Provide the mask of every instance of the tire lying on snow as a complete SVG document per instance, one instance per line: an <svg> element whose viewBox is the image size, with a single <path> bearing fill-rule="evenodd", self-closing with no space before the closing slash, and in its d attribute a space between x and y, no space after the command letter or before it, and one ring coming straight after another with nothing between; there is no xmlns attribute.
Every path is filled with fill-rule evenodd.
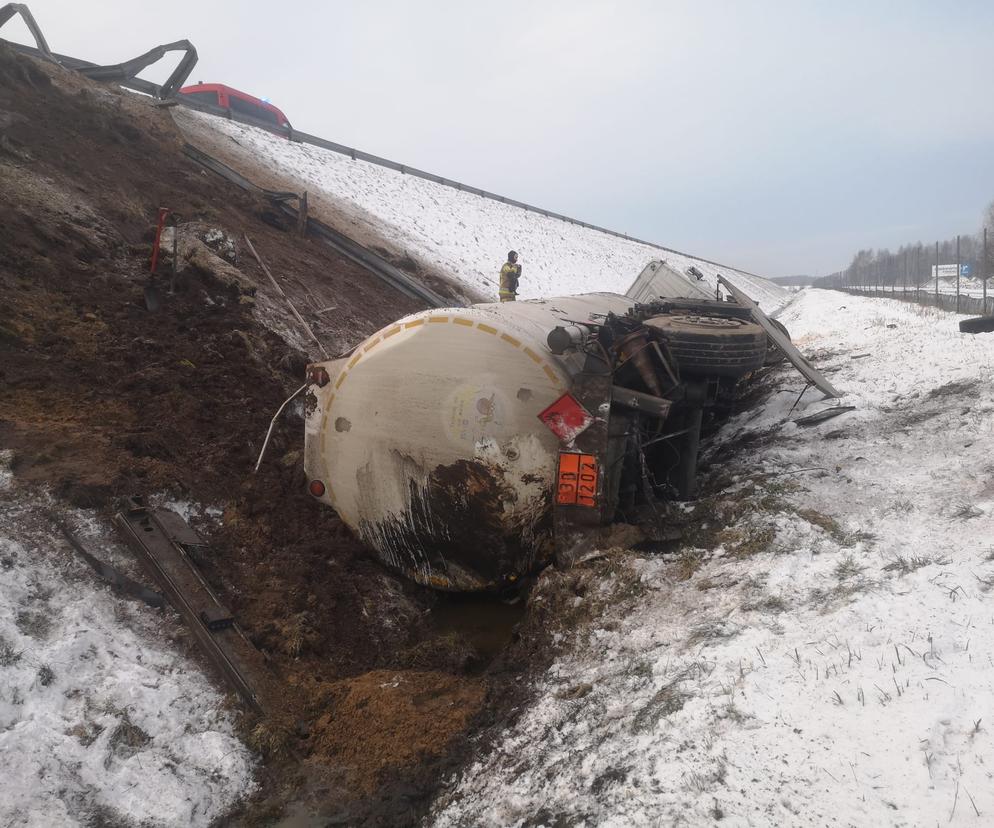
<svg viewBox="0 0 994 828"><path fill-rule="evenodd" d="M767 350L767 334L759 325L740 319L688 314L671 314L651 318L644 323L655 330L664 338L682 374L733 377L740 377L763 366Z"/></svg>
<svg viewBox="0 0 994 828"><path fill-rule="evenodd" d="M983 316L959 321L959 328L960 332L969 333L977 333L994 332L994 316Z"/></svg>

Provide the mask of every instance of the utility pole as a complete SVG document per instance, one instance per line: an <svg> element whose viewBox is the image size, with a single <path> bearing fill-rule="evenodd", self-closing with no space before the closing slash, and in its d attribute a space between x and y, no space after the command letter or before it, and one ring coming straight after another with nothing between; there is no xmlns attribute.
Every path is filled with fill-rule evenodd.
<svg viewBox="0 0 994 828"><path fill-rule="evenodd" d="M920 295L921 274L920 265L920 259L922 248L921 242L919 243L916 249L915 283L916 289L916 298L920 298L919 293Z"/></svg>
<svg viewBox="0 0 994 828"><path fill-rule="evenodd" d="M988 268L987 228L985 226L983 236L983 263L982 268L983 284L983 314L987 314L987 282L989 274Z"/></svg>
<svg viewBox="0 0 994 828"><path fill-rule="evenodd" d="M922 279L923 273L922 274L921 264L924 248L923 244L919 243L916 253L916 284L919 297L925 284L927 284L927 280Z"/></svg>
<svg viewBox="0 0 994 828"><path fill-rule="evenodd" d="M907 293L908 265L908 251L909 250L905 249L904 258L904 269L903 288L902 293L905 294Z"/></svg>
<svg viewBox="0 0 994 828"><path fill-rule="evenodd" d="M937 241L935 244L935 304L937 308L939 305L939 244Z"/></svg>
<svg viewBox="0 0 994 828"><path fill-rule="evenodd" d="M959 235L956 238L956 313L959 313Z"/></svg>

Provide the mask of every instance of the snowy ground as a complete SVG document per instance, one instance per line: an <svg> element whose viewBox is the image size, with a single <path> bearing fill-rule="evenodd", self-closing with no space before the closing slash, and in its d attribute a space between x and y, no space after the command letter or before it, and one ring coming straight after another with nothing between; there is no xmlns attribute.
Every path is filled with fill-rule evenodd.
<svg viewBox="0 0 994 828"><path fill-rule="evenodd" d="M174 116L198 145L198 135L227 136L221 146L228 161L240 160L235 166L253 178L246 165L256 164L288 190L308 190L310 203L345 218L340 229L369 245L369 235L392 247L397 255L409 255L437 274L456 279L491 302L495 298L497 274L509 248L519 251L523 270L519 296L523 299L601 291L625 292L648 262L662 258L682 274L692 265L698 267L713 290L718 272L724 274L770 311L783 302L787 292L768 280L618 237L464 192L310 145L294 143L266 131L189 110L178 110Z"/></svg>
<svg viewBox="0 0 994 828"><path fill-rule="evenodd" d="M170 826L208 825L252 789L253 759L233 733L233 717L223 708L224 697L210 685L196 664L181 656L166 636L179 634L177 623L161 618L160 612L115 596L71 550L56 531L53 515L61 507L38 493L22 491L0 463L0 824L7 826L69 826L73 825ZM92 552L109 563L123 560L93 517L81 512L59 512Z"/></svg>
<svg viewBox="0 0 994 828"><path fill-rule="evenodd" d="M984 294L984 280L969 277L965 277L961 279L958 287L960 295L966 295L976 297L982 297ZM955 278L940 278L939 283L940 293L957 294L957 284ZM923 285L923 289L930 289L934 290L934 282L928 285ZM987 289L987 293L990 294L992 290L992 285L988 282Z"/></svg>
<svg viewBox="0 0 994 828"><path fill-rule="evenodd" d="M994 816L994 468L994 335L959 335L956 315L886 300L808 289L781 317L802 349L814 357L857 410L807 429L790 420L828 405L810 390L791 415L802 381L786 369L768 403L726 425L720 441L741 446L724 490L700 504L709 522L697 547L666 558L616 552L576 604L604 605L566 639L562 655L540 681L537 702L439 801L432 821L438 825L640 825L721 823L735 825L989 825Z"/></svg>

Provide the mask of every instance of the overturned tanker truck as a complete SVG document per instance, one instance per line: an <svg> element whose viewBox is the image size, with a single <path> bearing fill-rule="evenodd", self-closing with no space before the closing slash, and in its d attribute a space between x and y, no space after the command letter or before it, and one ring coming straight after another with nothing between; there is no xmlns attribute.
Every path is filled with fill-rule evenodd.
<svg viewBox="0 0 994 828"><path fill-rule="evenodd" d="M374 334L343 357L309 366L310 387L306 399L305 467L312 495L335 509L345 523L389 565L425 585L448 590L504 590L550 560L569 561L597 542L599 528L633 517L652 498L692 498L703 411L729 398L736 384L773 357L766 330L751 319L751 308L733 301L720 301L661 262L652 262L625 295L602 293L417 312Z"/></svg>

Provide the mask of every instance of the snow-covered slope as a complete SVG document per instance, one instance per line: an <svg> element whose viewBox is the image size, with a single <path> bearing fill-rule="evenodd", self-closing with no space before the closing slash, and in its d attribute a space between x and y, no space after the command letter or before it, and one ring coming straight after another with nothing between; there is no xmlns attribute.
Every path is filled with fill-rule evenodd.
<svg viewBox="0 0 994 828"><path fill-rule="evenodd" d="M720 466L735 482L702 505L715 542L668 557L613 552L576 598L575 610L599 604L570 636L562 654L538 684L538 699L438 804L434 821L439 826L545 826L752 825L985 825L994 811L990 761L994 748L994 463L994 339L958 334L956 315L891 301L808 289L781 317L802 349L812 355L857 410L807 429L792 420L827 406L811 390L791 413L804 381L786 369L768 403L728 423L720 441L744 445L735 463Z"/></svg>
<svg viewBox="0 0 994 828"><path fill-rule="evenodd" d="M307 144L294 143L266 131L187 110L179 110L174 116L196 145L213 152L253 179L275 189L307 190L312 207L337 228L368 245L390 247L395 255L412 257L431 272L462 283L475 296L490 302L495 298L497 274L509 248L519 251L523 270L519 295L522 299L600 291L625 292L648 262L660 258L683 274L691 264L700 270L713 290L718 272L728 277L769 311L784 303L787 292L766 279L525 210Z"/></svg>
<svg viewBox="0 0 994 828"><path fill-rule="evenodd" d="M226 709L223 695L212 687L199 668L165 638L171 627L158 619L160 613L115 597L67 547L55 530L51 516L58 504L18 489L10 473L0 468L0 824L24 826L208 826L252 788L253 760L234 734L234 718ZM75 512L69 519L83 527L84 543L106 561L110 545L90 516Z"/></svg>

